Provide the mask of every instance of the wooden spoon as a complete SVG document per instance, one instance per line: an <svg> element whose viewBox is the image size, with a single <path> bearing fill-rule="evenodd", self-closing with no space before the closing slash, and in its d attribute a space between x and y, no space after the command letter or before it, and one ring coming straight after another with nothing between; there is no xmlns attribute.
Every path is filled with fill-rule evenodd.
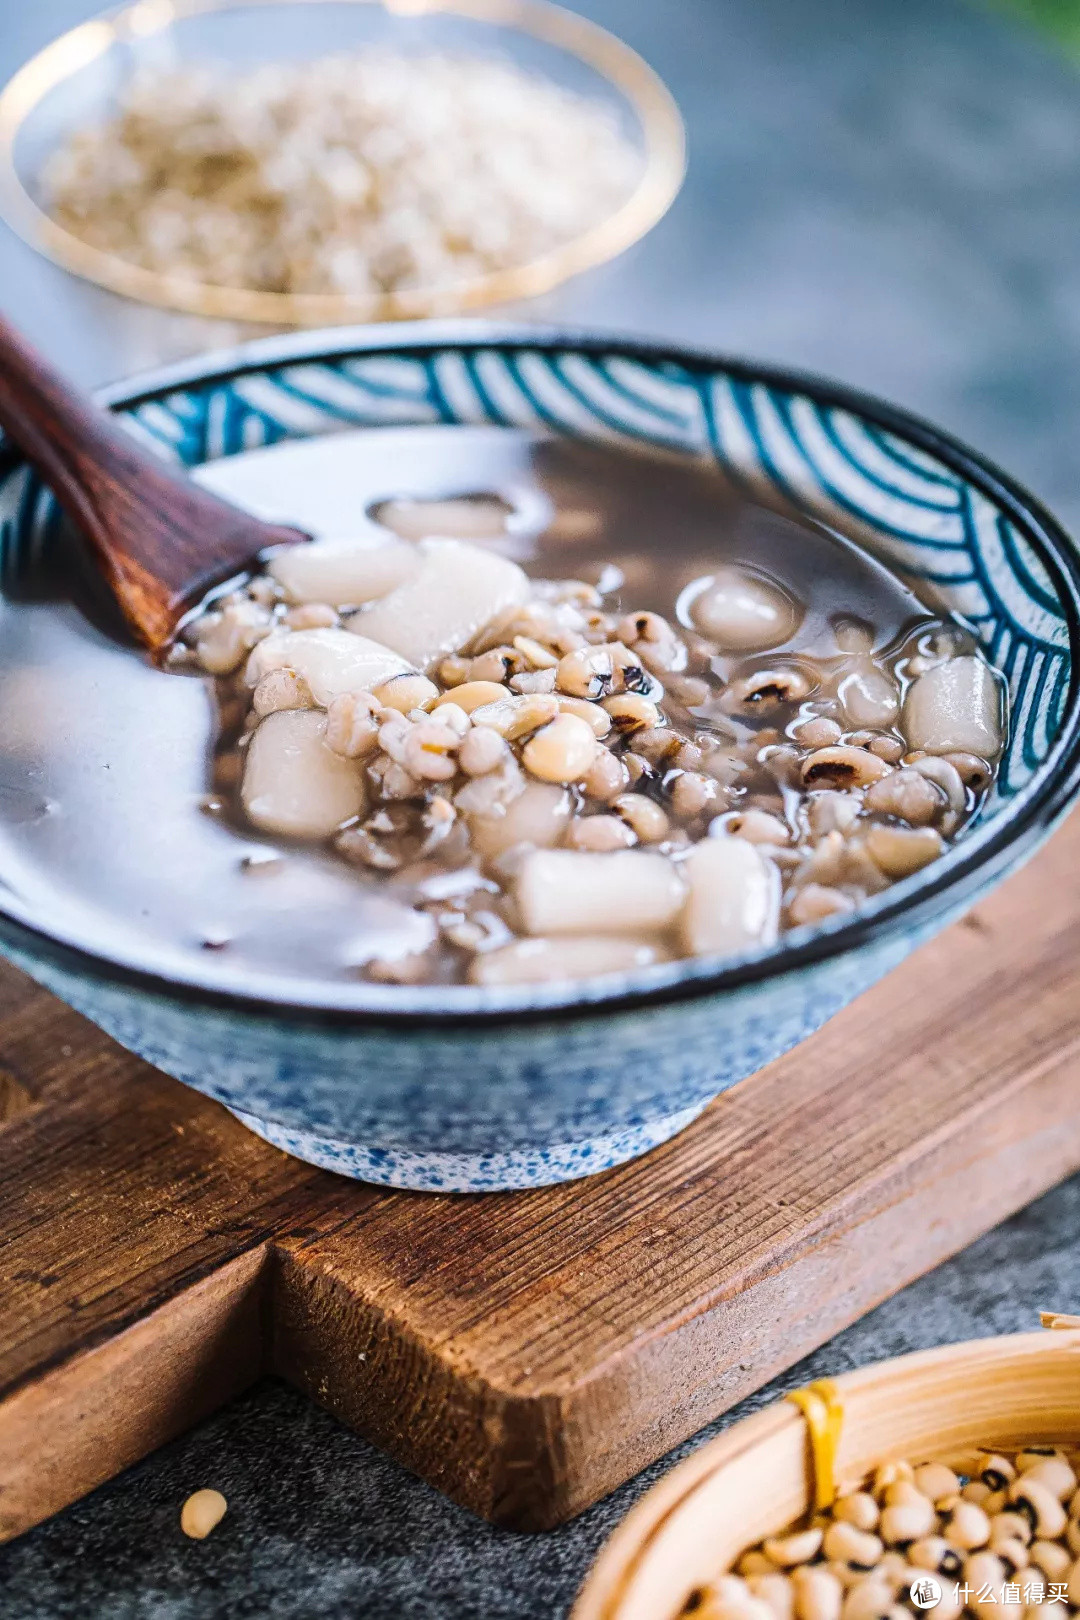
<svg viewBox="0 0 1080 1620"><path fill-rule="evenodd" d="M65 512L89 543L99 569L135 637L158 657L166 651L185 612L214 585L245 570L262 550L311 538L297 529L265 523L241 511L173 471L63 377L0 314L0 426L52 489Z"/></svg>

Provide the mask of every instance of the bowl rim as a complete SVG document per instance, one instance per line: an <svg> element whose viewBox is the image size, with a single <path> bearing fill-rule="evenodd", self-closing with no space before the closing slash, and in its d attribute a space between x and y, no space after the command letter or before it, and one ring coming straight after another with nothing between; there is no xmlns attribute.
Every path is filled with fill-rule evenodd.
<svg viewBox="0 0 1080 1620"><path fill-rule="evenodd" d="M132 0L103 12L57 37L21 66L0 89L0 216L28 245L70 273L139 302L202 317L273 326L322 327L339 324L447 315L542 296L575 276L612 260L647 235L667 212L680 191L686 172L686 133L678 105L658 73L619 36L549 0ZM571 240L522 265L475 276L442 288L421 288L366 295L275 293L194 281L149 270L94 246L56 222L22 181L14 154L22 125L49 93L116 45L129 44L201 15L302 4L374 7L406 19L445 13L542 40L595 71L631 110L640 130L643 166L631 193L614 211Z"/></svg>
<svg viewBox="0 0 1080 1620"><path fill-rule="evenodd" d="M981 888L1021 861L1054 826L1080 789L1080 547L1034 495L990 461L942 429L874 396L808 372L648 337L530 324L458 320L399 323L283 334L174 363L100 389L95 397L107 408L127 411L184 388L225 381L301 361L329 362L379 354L422 355L452 349L565 352L675 365L697 373L717 373L808 397L821 406L846 410L931 454L998 506L1031 544L1059 590L1073 658L1060 732L1049 754L1010 804L935 862L865 903L850 917L790 931L770 946L733 957L690 958L617 976L501 991L460 986L387 987L367 984L265 991L226 987L195 976L122 962L35 924L0 886L0 926L27 955L97 980L262 1018L357 1028L465 1030L553 1020L566 1023L711 997L838 961L864 948L932 927L943 912L962 911ZM0 474L24 459L0 437Z"/></svg>

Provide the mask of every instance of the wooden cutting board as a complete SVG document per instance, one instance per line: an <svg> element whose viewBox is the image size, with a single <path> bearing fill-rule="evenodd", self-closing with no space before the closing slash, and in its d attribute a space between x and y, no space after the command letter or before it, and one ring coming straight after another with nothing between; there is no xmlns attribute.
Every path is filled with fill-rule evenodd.
<svg viewBox="0 0 1080 1620"><path fill-rule="evenodd" d="M454 1499L498 1523L535 1531L575 1514L881 1300L1080 1166L1080 817L1074 817L1043 854L989 901L788 1056L718 1100L683 1135L638 1162L579 1183L527 1193L444 1196L377 1190L314 1170L261 1143L218 1106L146 1067L12 969L0 970L0 1313L0 1534L10 1538L65 1506L207 1414L267 1371L279 1373Z"/></svg>

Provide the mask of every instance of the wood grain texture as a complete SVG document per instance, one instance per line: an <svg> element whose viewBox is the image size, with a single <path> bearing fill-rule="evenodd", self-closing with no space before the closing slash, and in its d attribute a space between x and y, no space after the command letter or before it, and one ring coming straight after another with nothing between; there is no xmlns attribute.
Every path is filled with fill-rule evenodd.
<svg viewBox="0 0 1080 1620"><path fill-rule="evenodd" d="M1080 1166L1080 918L1072 896L1080 849L1079 817L1021 875L796 1050L720 1099L682 1136L635 1163L571 1185L512 1195L434 1196L363 1187L290 1160L245 1131L222 1109L149 1069L9 968L0 971L0 1170L0 1535L15 1535L182 1429L264 1371L279 1372L454 1499L502 1525L544 1529L579 1511L885 1297Z"/></svg>
<svg viewBox="0 0 1080 1620"><path fill-rule="evenodd" d="M167 467L158 456L75 388L0 315L0 425L56 494L59 503L86 542L128 626L140 642L156 654L168 648L183 614L213 585L242 571L262 549L309 538L294 529L267 524L232 506Z"/></svg>

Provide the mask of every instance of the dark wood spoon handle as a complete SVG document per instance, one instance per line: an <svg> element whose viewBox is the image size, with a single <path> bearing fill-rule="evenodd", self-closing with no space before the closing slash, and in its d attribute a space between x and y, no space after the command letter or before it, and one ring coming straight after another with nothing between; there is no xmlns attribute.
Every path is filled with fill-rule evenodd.
<svg viewBox="0 0 1080 1620"><path fill-rule="evenodd" d="M262 523L174 472L58 372L0 314L0 425L54 492L61 506L88 542L126 620L140 641L159 654L169 645L183 612L215 583L241 571L264 548L307 538L296 530Z"/></svg>

